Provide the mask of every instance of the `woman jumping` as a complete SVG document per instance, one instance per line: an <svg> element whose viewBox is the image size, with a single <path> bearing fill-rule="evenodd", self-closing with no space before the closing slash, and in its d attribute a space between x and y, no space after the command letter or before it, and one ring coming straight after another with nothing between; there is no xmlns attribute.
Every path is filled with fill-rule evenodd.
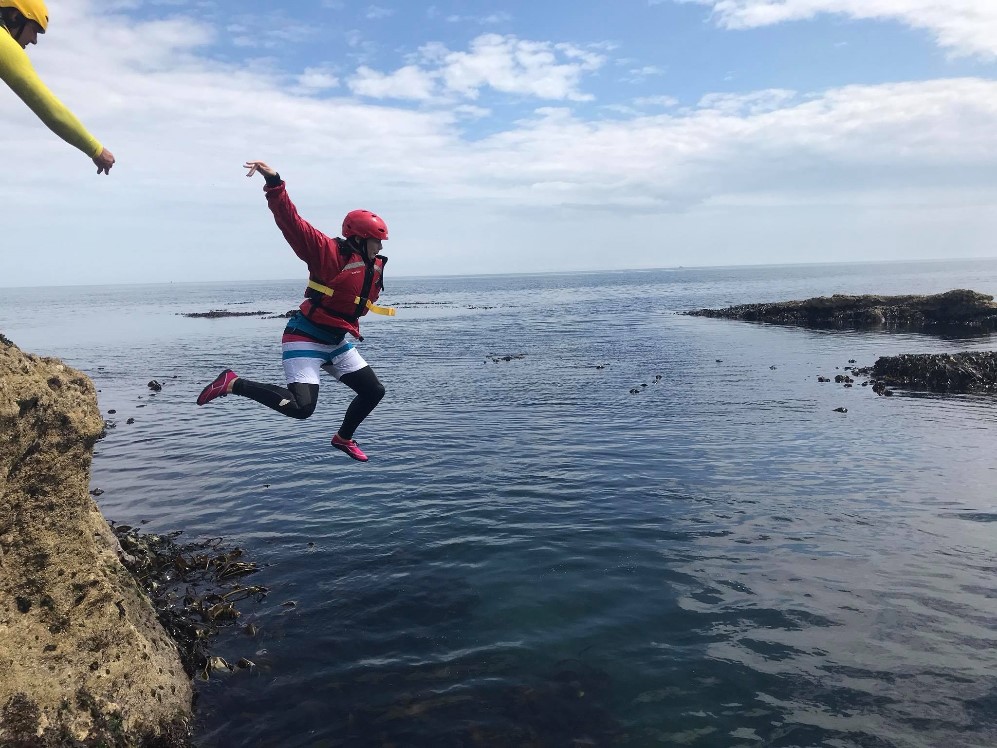
<svg viewBox="0 0 997 748"><path fill-rule="evenodd" d="M313 227L299 216L278 173L261 160L245 163L250 178L257 171L264 176L267 202L283 235L297 256L308 264L309 276L305 300L285 328L282 339L282 358L288 388L249 381L227 368L200 393L196 403L202 406L217 398L231 394L247 397L290 417L306 420L316 408L320 368L338 379L357 393L346 412L342 425L332 439L332 445L356 460L366 462L368 458L352 438L357 428L384 396L385 388L351 342L344 340L347 333L360 340L359 319L369 311L393 316L394 310L374 305L383 287L382 274L387 258L379 254L389 230L380 216L365 210L354 210L346 215L342 228L343 238L330 238Z"/></svg>

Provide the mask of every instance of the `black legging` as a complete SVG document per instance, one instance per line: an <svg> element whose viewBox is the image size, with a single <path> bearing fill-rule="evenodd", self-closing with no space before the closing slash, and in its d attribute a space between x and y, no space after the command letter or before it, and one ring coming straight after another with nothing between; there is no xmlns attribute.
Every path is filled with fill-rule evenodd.
<svg viewBox="0 0 997 748"><path fill-rule="evenodd" d="M289 383L287 388L256 382L239 377L233 385L233 394L249 398L287 416L303 420L311 416L317 404L318 384ZM343 439L351 439L360 424L384 397L385 389L369 365L357 371L343 375L339 379L357 393L347 409L339 434Z"/></svg>

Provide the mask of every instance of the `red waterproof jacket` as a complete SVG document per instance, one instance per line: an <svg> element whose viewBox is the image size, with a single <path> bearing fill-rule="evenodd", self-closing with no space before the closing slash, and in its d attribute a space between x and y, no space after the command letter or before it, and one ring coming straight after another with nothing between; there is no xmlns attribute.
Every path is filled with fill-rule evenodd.
<svg viewBox="0 0 997 748"><path fill-rule="evenodd" d="M372 263L342 239L331 238L316 229L299 216L286 191L285 182L272 187L264 187L268 204L283 235L297 256L308 264L310 285L305 290L306 298L299 309L312 322L321 326L347 331L360 340L359 318L367 313L367 302L375 302L383 287L382 274L386 257L378 255Z"/></svg>

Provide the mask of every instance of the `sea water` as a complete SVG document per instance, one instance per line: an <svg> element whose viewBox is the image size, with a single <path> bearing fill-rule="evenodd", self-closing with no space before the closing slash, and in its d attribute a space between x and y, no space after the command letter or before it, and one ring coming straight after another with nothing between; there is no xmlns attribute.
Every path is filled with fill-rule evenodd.
<svg viewBox="0 0 997 748"><path fill-rule="evenodd" d="M59 357L91 376L113 427L97 446L92 477L105 517L156 532L182 531L190 539L220 536L262 567L248 582L271 589L263 603L244 602L240 624L255 623L255 637L236 626L222 631L215 652L233 662L244 656L256 666L199 682L196 740L200 746L990 746L997 742L997 506L997 401L988 396L942 396L900 391L892 398L816 380L888 354L994 349L992 337L814 330L683 316L685 310L843 293L933 293L960 287L997 294L997 260L964 262L661 270L545 275L388 279L382 302L399 306L397 318L366 317L360 349L388 389L385 399L355 435L371 462L359 465L328 446L352 393L332 379L324 382L316 415L302 423L235 396L196 407L199 389L226 366L253 380L282 384L279 318L190 319L179 314L220 309L281 314L297 305L304 282L0 289L0 330L27 352Z"/></svg>

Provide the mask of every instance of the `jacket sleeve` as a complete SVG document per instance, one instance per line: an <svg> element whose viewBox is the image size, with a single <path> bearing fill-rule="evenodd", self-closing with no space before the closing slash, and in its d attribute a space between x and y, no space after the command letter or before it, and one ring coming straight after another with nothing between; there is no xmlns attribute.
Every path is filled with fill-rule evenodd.
<svg viewBox="0 0 997 748"><path fill-rule="evenodd" d="M328 277L339 272L342 263L336 242L301 218L286 192L286 185L283 181L277 185L264 187L267 201L278 227L297 256L308 265L310 272Z"/></svg>
<svg viewBox="0 0 997 748"><path fill-rule="evenodd" d="M93 158L102 153L103 147L86 129L82 124L52 93L38 76L25 52L5 29L0 28L0 77L50 129L66 142Z"/></svg>

